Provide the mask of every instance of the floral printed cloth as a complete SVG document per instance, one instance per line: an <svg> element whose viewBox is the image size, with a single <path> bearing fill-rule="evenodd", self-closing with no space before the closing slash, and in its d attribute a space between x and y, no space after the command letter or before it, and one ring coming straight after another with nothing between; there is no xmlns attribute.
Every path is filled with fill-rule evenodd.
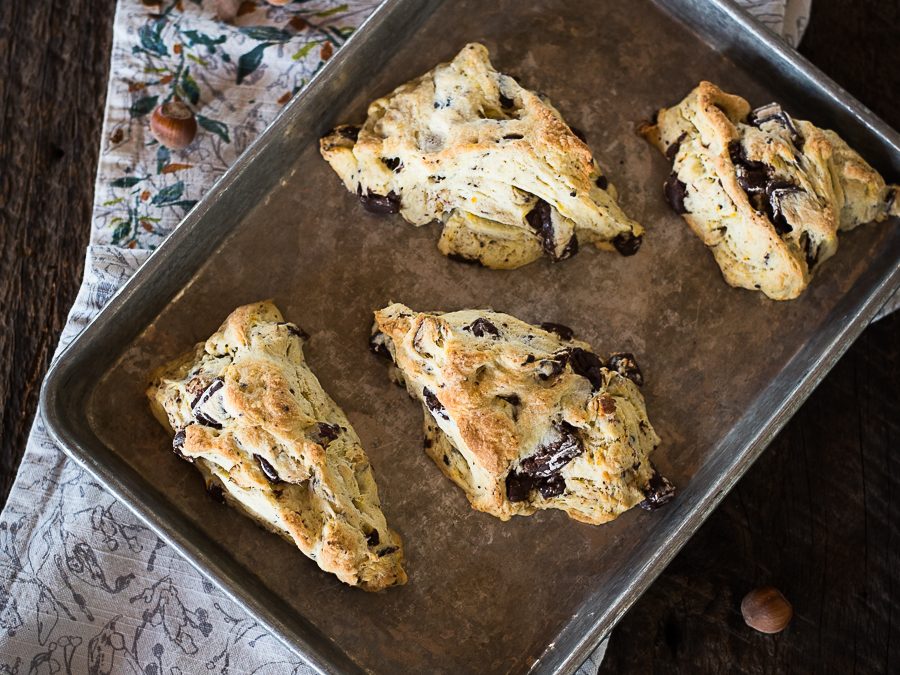
<svg viewBox="0 0 900 675"><path fill-rule="evenodd" d="M284 105L340 47L377 4L376 0L297 0L278 8L263 1L197 0L120 0L115 19L112 63L85 279L60 341L60 349L71 341L176 225L197 200L258 135ZM55 445L37 416L19 473L0 518L0 675L35 673L161 675L207 673L306 674L310 669L180 557ZM148 117L156 105L177 97L194 109L199 125L197 139L184 151L169 151L149 135ZM796 44L805 25L810 0L743 0L766 24ZM584 675L595 673L605 650L605 641L578 672ZM217 14L234 14L229 23L218 19Z"/></svg>

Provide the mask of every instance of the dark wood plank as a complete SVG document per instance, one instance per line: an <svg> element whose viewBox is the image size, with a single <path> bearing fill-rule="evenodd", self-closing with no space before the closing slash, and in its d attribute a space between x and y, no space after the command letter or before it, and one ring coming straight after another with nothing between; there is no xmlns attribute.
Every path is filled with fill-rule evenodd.
<svg viewBox="0 0 900 675"><path fill-rule="evenodd" d="M900 672L900 399L900 316L895 315L868 328L709 520L617 627L600 673L892 673ZM814 0L812 20L800 51L896 129L900 127L900 90L896 73L897 37L900 32L900 3L875 0ZM739 607L744 594L755 587L770 584L780 588L794 605L795 617L789 629L777 636L765 636L744 626Z"/></svg>
<svg viewBox="0 0 900 675"><path fill-rule="evenodd" d="M37 2L14 0L0 3L0 225L0 384L0 399L5 403L0 411L0 495L4 502L20 459L35 410L43 376L80 283L85 248L88 241L93 190L109 66L114 0L57 0Z"/></svg>

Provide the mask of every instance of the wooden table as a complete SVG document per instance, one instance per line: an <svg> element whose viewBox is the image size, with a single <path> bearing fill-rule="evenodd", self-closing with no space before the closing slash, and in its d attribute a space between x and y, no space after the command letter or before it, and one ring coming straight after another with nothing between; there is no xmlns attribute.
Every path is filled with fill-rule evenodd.
<svg viewBox="0 0 900 675"><path fill-rule="evenodd" d="M900 672L900 315L870 326L751 470L615 631L601 673L798 672ZM114 0L0 1L0 321L0 396L6 403L0 415L0 499L6 500L37 404L40 383L81 279L107 80ZM893 0L815 0L813 17L801 51L892 126L900 129L900 79L898 75L900 4ZM777 585L795 605L795 619L787 631L775 637L758 634L743 625L738 606L744 593L760 584Z"/></svg>

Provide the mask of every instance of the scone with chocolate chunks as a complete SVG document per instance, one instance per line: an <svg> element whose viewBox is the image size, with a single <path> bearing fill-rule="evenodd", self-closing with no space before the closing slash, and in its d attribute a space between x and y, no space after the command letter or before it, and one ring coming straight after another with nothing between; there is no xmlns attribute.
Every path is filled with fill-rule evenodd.
<svg viewBox="0 0 900 675"><path fill-rule="evenodd" d="M574 340L570 330L554 323L536 327L505 314L490 311L466 310L447 313L419 313L399 303L375 312L371 349L394 360L394 375L424 407L426 451L443 473L464 491L473 507L507 521L512 515L529 515L540 509L561 509L574 519L591 524L606 523L637 504L650 510L672 499L675 489L655 471L648 456L660 441L648 419L640 389L643 377L632 354L614 354L604 363L585 342Z"/></svg>
<svg viewBox="0 0 900 675"><path fill-rule="evenodd" d="M438 249L446 255L497 269L514 269L546 255L555 261L573 256L581 245L590 244L629 255L638 251L643 228L625 215L616 202L616 191L602 173L586 144L566 123L547 99L520 86L513 78L495 71L483 44L468 44L456 57L371 103L362 128L343 124L321 139L320 152L366 209L379 214L398 213L409 222L420 226L438 219L444 226Z"/></svg>
<svg viewBox="0 0 900 675"><path fill-rule="evenodd" d="M722 91L711 82L702 82L675 107L660 109L654 123L642 125L641 133L673 162L673 171L664 186L665 197L712 252L727 282L733 286L759 290L775 301L797 298L809 283L812 272L837 251L837 232L900 213L898 187L886 185L882 177L834 132L792 117L776 102L753 110L745 99Z"/></svg>
<svg viewBox="0 0 900 675"><path fill-rule="evenodd" d="M406 582L401 539L386 524L371 466L357 436L342 410L326 393L305 362L302 346L307 337L295 324L285 322L279 310L269 301L236 308L214 335L187 354L154 372L147 394L153 411L160 423L174 431L173 451L199 468L210 491L291 542L326 571L335 574L342 582L373 592Z"/></svg>

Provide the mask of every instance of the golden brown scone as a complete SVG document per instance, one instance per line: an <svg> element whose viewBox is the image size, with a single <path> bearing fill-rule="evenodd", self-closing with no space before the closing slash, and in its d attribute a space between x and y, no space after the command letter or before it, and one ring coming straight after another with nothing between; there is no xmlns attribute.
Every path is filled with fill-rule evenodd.
<svg viewBox="0 0 900 675"><path fill-rule="evenodd" d="M444 63L371 104L363 128L342 124L321 140L320 152L367 210L378 213L399 213L409 222L419 226L439 219L444 225L438 248L444 254L498 269L511 269L527 264L546 254L553 260L563 260L577 252L579 245L591 243L629 256L638 250L643 228L626 216L616 202L616 193L583 142L546 99L520 86L514 79L493 69L483 44L468 44L450 63Z"/></svg>
<svg viewBox="0 0 900 675"><path fill-rule="evenodd" d="M648 457L660 440L649 422L639 386L644 380L632 354L614 354L604 363L586 343L572 339L571 330L554 323L535 327L508 315L489 311L467 310L448 313L418 313L399 303L376 312L371 348L395 362L394 378L404 383L411 396L423 402L426 451L443 473L465 491L473 507L507 521L512 515L529 515L540 509L561 509L574 519L591 524L605 523L638 504L650 510L672 499L675 489L653 469Z"/></svg>
<svg viewBox="0 0 900 675"><path fill-rule="evenodd" d="M812 271L837 251L837 230L848 230L866 222L883 220L889 215L900 215L897 186L886 186L884 179L835 133L792 118L776 102L753 110L744 98L724 92L711 82L701 82L679 105L659 110L655 123L643 125L640 132L673 162L673 171L664 188L666 199L711 250L727 282L733 286L759 290L776 301L796 298L808 285Z"/></svg>
<svg viewBox="0 0 900 675"><path fill-rule="evenodd" d="M214 335L187 354L154 372L147 394L154 414L161 423L175 432L173 451L200 469L213 496L220 496L268 529L290 541L322 568L346 583L372 592L406 582L401 539L385 523L371 466L357 436L342 410L326 393L305 362L302 347L307 336L294 324L287 323L272 302L261 302L237 308Z"/></svg>

